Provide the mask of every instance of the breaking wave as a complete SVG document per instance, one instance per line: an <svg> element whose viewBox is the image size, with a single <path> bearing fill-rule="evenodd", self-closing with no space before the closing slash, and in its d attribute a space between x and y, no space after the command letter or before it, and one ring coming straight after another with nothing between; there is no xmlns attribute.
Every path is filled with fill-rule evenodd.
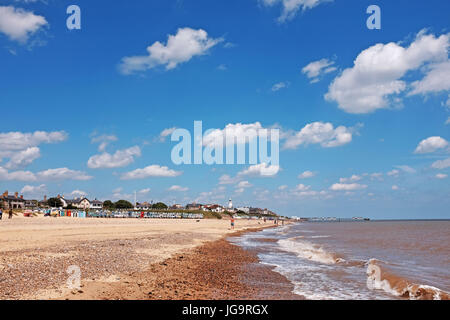
<svg viewBox="0 0 450 320"><path fill-rule="evenodd" d="M394 274L387 269L381 261L374 259L372 259L367 262L367 287L372 290L381 290L392 295L403 298L413 300L450 300L450 294L432 286L420 284L416 284L409 280L400 276Z"/></svg>

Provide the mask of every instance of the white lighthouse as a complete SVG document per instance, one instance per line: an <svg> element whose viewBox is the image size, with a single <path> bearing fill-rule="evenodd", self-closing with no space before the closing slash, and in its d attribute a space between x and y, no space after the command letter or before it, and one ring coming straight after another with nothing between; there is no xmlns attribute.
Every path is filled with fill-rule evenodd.
<svg viewBox="0 0 450 320"><path fill-rule="evenodd" d="M233 209L233 205L232 200L230 197L228 204L228 209L231 210Z"/></svg>

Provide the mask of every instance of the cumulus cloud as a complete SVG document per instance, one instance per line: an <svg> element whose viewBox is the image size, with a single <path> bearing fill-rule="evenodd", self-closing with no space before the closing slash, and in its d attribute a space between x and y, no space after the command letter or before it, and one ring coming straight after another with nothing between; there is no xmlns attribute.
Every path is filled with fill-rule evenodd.
<svg viewBox="0 0 450 320"><path fill-rule="evenodd" d="M5 151L17 151L24 150L30 147L35 147L41 144L45 143L49 144L62 142L66 140L68 136L64 131L47 132L43 131L37 131L33 133L12 132L4 133L0 133L0 150L4 152Z"/></svg>
<svg viewBox="0 0 450 320"><path fill-rule="evenodd" d="M159 142L165 142L168 136L172 135L172 134L177 128L175 127L171 127L173 128L167 128L165 129L160 133L158 138Z"/></svg>
<svg viewBox="0 0 450 320"><path fill-rule="evenodd" d="M141 156L141 149L137 146L135 146L130 148L122 150L118 150L113 154L105 152L101 154L95 155L91 157L88 161L88 167L93 169L108 168L115 168L124 167L134 162L134 158Z"/></svg>
<svg viewBox="0 0 450 320"><path fill-rule="evenodd" d="M22 188L21 193L27 196L32 196L41 195L47 192L47 188L45 184L40 184L42 185L36 186L27 185Z"/></svg>
<svg viewBox="0 0 450 320"><path fill-rule="evenodd" d="M62 180L78 180L83 181L92 179L92 177L83 172L64 168L50 169L42 171L35 173L28 171L14 171L10 172L6 169L0 166L0 181L23 181L27 182L36 181Z"/></svg>
<svg viewBox="0 0 450 320"><path fill-rule="evenodd" d="M123 58L119 67L122 74L130 74L154 68L158 66L164 65L167 70L176 68L179 64L187 62L196 56L205 55L213 47L222 41L222 38L211 38L205 30L199 29L197 30L189 28L180 28L175 35L169 35L166 45L157 41L147 48L148 55L140 56L132 56Z"/></svg>
<svg viewBox="0 0 450 320"><path fill-rule="evenodd" d="M188 189L190 188L180 186L178 185L175 185L171 186L168 190L168 191L183 192L190 190Z"/></svg>
<svg viewBox="0 0 450 320"><path fill-rule="evenodd" d="M284 88L286 88L291 84L288 82L280 82L275 84L274 84L271 89L274 92L278 91Z"/></svg>
<svg viewBox="0 0 450 320"><path fill-rule="evenodd" d="M238 173L238 177L246 176L259 177L263 177L274 176L279 172L280 168L278 165L269 165L265 163L260 163L262 164L258 164L250 166L246 169L243 170Z"/></svg>
<svg viewBox="0 0 450 320"><path fill-rule="evenodd" d="M35 181L37 180L35 174L29 171L18 171L10 172L6 169L2 167L0 167L0 181L25 181L23 182Z"/></svg>
<svg viewBox="0 0 450 320"><path fill-rule="evenodd" d="M354 183L349 184L343 183L335 183L337 184L333 184L330 188L330 190L335 191L350 191L361 190L367 188L367 185L365 185Z"/></svg>
<svg viewBox="0 0 450 320"><path fill-rule="evenodd" d="M319 144L323 147L328 148L341 146L350 143L352 140L352 129L344 126L340 126L335 129L332 123L315 122L307 125L302 129L300 131L293 134L288 134L284 146L285 149L295 149L302 145Z"/></svg>
<svg viewBox="0 0 450 320"><path fill-rule="evenodd" d="M445 179L449 176L446 174L439 173L438 175L437 173L435 177L438 179Z"/></svg>
<svg viewBox="0 0 450 320"><path fill-rule="evenodd" d="M304 11L308 9L312 9L320 4L329 1L333 0L260 0L261 3L266 6L273 6L278 4L282 4L282 13L278 20L280 22L284 22L293 19L300 10Z"/></svg>
<svg viewBox="0 0 450 320"><path fill-rule="evenodd" d="M11 6L0 6L0 32L8 36L11 40L18 41L24 43L28 40L31 35L35 33L43 27L49 24L44 17L39 15L36 15L32 12L22 9Z"/></svg>
<svg viewBox="0 0 450 320"><path fill-rule="evenodd" d="M432 168L437 169L445 169L450 167L450 158L448 158L446 159L437 161L432 164Z"/></svg>
<svg viewBox="0 0 450 320"><path fill-rule="evenodd" d="M393 177L397 177L399 175L400 171L396 169L392 169L394 170L388 172L387 175Z"/></svg>
<svg viewBox="0 0 450 320"><path fill-rule="evenodd" d="M429 71L423 79L412 83L413 90L408 95L425 94L435 92L446 91L450 90L450 60L440 63L436 63L429 66Z"/></svg>
<svg viewBox="0 0 450 320"><path fill-rule="evenodd" d="M83 172L66 168L59 168L55 169L49 169L44 171L38 172L35 177L39 180L73 180L84 181L92 179L92 176L90 176Z"/></svg>
<svg viewBox="0 0 450 320"><path fill-rule="evenodd" d="M75 190L73 191L69 194L73 197L84 197L88 194L84 191L80 190Z"/></svg>
<svg viewBox="0 0 450 320"><path fill-rule="evenodd" d="M355 175L350 176L352 177L346 178L340 178L340 183L347 183L360 181L362 178L361 176Z"/></svg>
<svg viewBox="0 0 450 320"><path fill-rule="evenodd" d="M174 177L178 176L182 174L182 172L173 170L165 166L151 165L144 168L134 170L123 174L121 178L122 180L126 180L143 179L153 177Z"/></svg>
<svg viewBox="0 0 450 320"><path fill-rule="evenodd" d="M433 136L435 137L430 137L421 141L417 147L415 151L416 154L419 154L432 153L440 149L444 149L448 146L448 142L444 139L438 136Z"/></svg>
<svg viewBox="0 0 450 320"><path fill-rule="evenodd" d="M416 170L413 168L407 165L399 165L395 166L395 167L407 173L413 174L416 173Z"/></svg>
<svg viewBox="0 0 450 320"><path fill-rule="evenodd" d="M30 147L26 149L24 149L24 150L12 153L11 154L9 162L5 164L5 168L10 169L23 168L27 166L33 162L35 160L40 157L40 149L37 147Z"/></svg>
<svg viewBox="0 0 450 320"><path fill-rule="evenodd" d="M203 140L203 145L211 147L225 144L230 145L241 143L248 143L259 136L264 128L259 121L254 123L246 124L239 123L233 124L227 124L224 129L215 129L204 135Z"/></svg>
<svg viewBox="0 0 450 320"><path fill-rule="evenodd" d="M314 172L310 171L306 171L302 173L297 177L300 179L306 179L314 177L317 174Z"/></svg>
<svg viewBox="0 0 450 320"><path fill-rule="evenodd" d="M97 144L98 143L99 145L98 150L101 152L105 151L105 150L109 143L119 140L118 139L115 135L98 135L100 136L95 136L91 139L91 143Z"/></svg>
<svg viewBox="0 0 450 320"><path fill-rule="evenodd" d="M338 69L337 68L332 66L335 62L327 59L320 59L322 60L315 61L310 63L303 68L302 69L302 73L306 75L309 79L311 79L310 83L315 83L319 81L319 77L324 74L326 74L334 71Z"/></svg>
<svg viewBox="0 0 450 320"><path fill-rule="evenodd" d="M397 185L393 185L391 189L395 191L399 190L399 187Z"/></svg>
<svg viewBox="0 0 450 320"><path fill-rule="evenodd" d="M410 71L418 70L425 65L430 67L430 73L422 81L413 83L413 93L422 93L431 88L436 89L435 78L440 72L438 65L432 65L448 61L449 34L445 34L438 37L421 31L416 38L408 47L404 47L397 43L377 44L361 52L354 61L354 66L343 71L331 84L325 98L329 101L334 101L338 103L339 108L349 113L360 114L373 112L379 109L388 108L394 97L407 89L407 84L402 78Z"/></svg>

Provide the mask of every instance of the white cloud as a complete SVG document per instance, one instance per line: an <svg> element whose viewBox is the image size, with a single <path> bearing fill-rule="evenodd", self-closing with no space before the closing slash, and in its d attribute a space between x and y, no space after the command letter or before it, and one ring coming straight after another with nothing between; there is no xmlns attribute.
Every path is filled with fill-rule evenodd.
<svg viewBox="0 0 450 320"><path fill-rule="evenodd" d="M151 165L141 169L137 169L123 174L121 178L123 180L143 179L153 177L174 177L178 176L182 174L182 172L173 170L165 166Z"/></svg>
<svg viewBox="0 0 450 320"><path fill-rule="evenodd" d="M242 181L238 183L237 188L249 188L253 186L250 182L249 184L249 181Z"/></svg>
<svg viewBox="0 0 450 320"><path fill-rule="evenodd" d="M216 68L221 71L226 71L228 69L226 65L225 64L221 64Z"/></svg>
<svg viewBox="0 0 450 320"><path fill-rule="evenodd" d="M347 183L360 181L362 178L362 177L357 175L353 175L349 178L340 178L340 183Z"/></svg>
<svg viewBox="0 0 450 320"><path fill-rule="evenodd" d="M189 190L189 188L180 186L178 185L174 185L172 186L167 190L169 191L184 192Z"/></svg>
<svg viewBox="0 0 450 320"><path fill-rule="evenodd" d="M394 166L397 168L407 173L413 174L416 173L416 170L413 168L409 166L405 165L397 165L399 166Z"/></svg>
<svg viewBox="0 0 450 320"><path fill-rule="evenodd" d="M247 169L245 169L238 173L238 176L242 177L243 176L261 177L265 177L274 176L279 172L280 168L278 165L269 165L265 163L249 166Z"/></svg>
<svg viewBox="0 0 450 320"><path fill-rule="evenodd" d="M261 3L266 6L273 6L280 3L282 4L283 10L281 15L278 19L279 22L284 22L293 19L296 15L298 11L303 10L311 9L315 7L324 2L330 1L332 0L260 0Z"/></svg>
<svg viewBox="0 0 450 320"><path fill-rule="evenodd" d="M300 191L302 192L310 190L311 187L309 186L307 186L303 184L298 184L300 185L297 185L294 191Z"/></svg>
<svg viewBox="0 0 450 320"><path fill-rule="evenodd" d="M286 88L288 87L290 83L288 82L281 82L274 84L271 89L274 92L281 90L281 89Z"/></svg>
<svg viewBox="0 0 450 320"><path fill-rule="evenodd" d="M284 146L285 149L296 149L299 145L319 144L323 147L328 148L341 146L350 143L352 140L352 130L344 126L340 126L335 129L332 123L315 122L307 125L298 132L287 136Z"/></svg>
<svg viewBox="0 0 450 320"><path fill-rule="evenodd" d="M43 131L37 131L33 133L12 132L4 133L0 133L0 151L17 151L24 150L30 147L35 147L41 144L46 143L57 143L62 142L66 140L68 136L64 131L47 132Z"/></svg>
<svg viewBox="0 0 450 320"><path fill-rule="evenodd" d="M315 83L319 81L319 77L324 74L326 74L334 71L337 70L336 68L331 66L336 62L325 59L320 59L322 60L315 61L310 63L303 68L302 69L302 73L306 75L310 80L311 78L311 83Z"/></svg>
<svg viewBox="0 0 450 320"><path fill-rule="evenodd" d="M238 177L234 177L234 178L227 174L223 174L219 179L219 184L222 185L227 185L236 183L241 179Z"/></svg>
<svg viewBox="0 0 450 320"><path fill-rule="evenodd" d="M437 161L432 164L432 168L437 169L445 169L449 167L450 167L450 158L448 158L446 159Z"/></svg>
<svg viewBox="0 0 450 320"><path fill-rule="evenodd" d="M408 95L425 94L435 92L446 91L450 90L450 60L444 62L433 64L429 66L429 70L425 77L422 80L413 82L412 84L413 90Z"/></svg>
<svg viewBox="0 0 450 320"><path fill-rule="evenodd" d="M91 139L91 143L99 143L99 145L98 149L100 152L104 152L109 143L112 142L116 141L119 139L114 135L99 135L101 136L96 136Z"/></svg>
<svg viewBox="0 0 450 320"><path fill-rule="evenodd" d="M90 176L83 172L69 169L67 168L59 168L55 169L49 169L44 171L38 172L35 177L39 180L73 180L84 181L92 179L92 176Z"/></svg>
<svg viewBox="0 0 450 320"><path fill-rule="evenodd" d="M43 16L36 15L32 12L10 6L0 6L0 32L8 36L11 40L18 41L24 43L28 40L29 36L35 33L40 29L48 24L46 20Z"/></svg>
<svg viewBox="0 0 450 320"><path fill-rule="evenodd" d="M399 190L399 187L397 185L393 185L391 189L395 191Z"/></svg>
<svg viewBox="0 0 450 320"><path fill-rule="evenodd" d="M106 168L113 168L124 167L134 162L134 158L141 156L141 151L138 145L130 148L122 150L119 150L112 154L105 152L104 153L92 156L88 161L88 167L93 169Z"/></svg>
<svg viewBox="0 0 450 320"><path fill-rule="evenodd" d="M196 56L205 55L209 49L224 40L221 37L216 39L208 37L208 33L204 30L200 29L196 30L189 28L179 28L176 35L168 35L167 45L157 41L147 48L148 55L142 56L136 56L126 57L121 60L120 71L124 74L129 74L154 68L161 65L165 65L166 70L174 69L179 64L187 62Z"/></svg>
<svg viewBox="0 0 450 320"><path fill-rule="evenodd" d="M0 167L0 181L22 181L27 182L32 181L36 181L36 177L33 172L27 171L20 171L8 172L8 170L2 167Z"/></svg>
<svg viewBox="0 0 450 320"><path fill-rule="evenodd" d="M400 171L396 169L394 169L386 174L389 176L392 176L397 177L399 175Z"/></svg>
<svg viewBox="0 0 450 320"><path fill-rule="evenodd" d="M40 149L37 147L30 147L28 148L11 154L10 160L7 164L6 162L5 168L10 169L22 168L27 166L33 162L35 160L40 157Z"/></svg>
<svg viewBox="0 0 450 320"><path fill-rule="evenodd" d="M297 177L300 179L306 179L311 178L317 175L315 174L317 173L310 171L306 171L302 173Z"/></svg>
<svg viewBox="0 0 450 320"><path fill-rule="evenodd" d="M435 137L430 137L420 142L415 151L416 154L432 153L433 152L437 151L437 150L446 148L448 146L448 142L444 139L438 136L433 136Z"/></svg>
<svg viewBox="0 0 450 320"><path fill-rule="evenodd" d="M141 189L141 190L137 192L142 195L147 194L152 190L150 188L146 188L145 189Z"/></svg>
<svg viewBox="0 0 450 320"><path fill-rule="evenodd" d="M21 191L21 194L23 194L26 196L32 196L41 195L47 192L47 188L45 184L42 184L38 186L34 186L28 185L24 186Z"/></svg>
<svg viewBox="0 0 450 320"><path fill-rule="evenodd" d="M449 116L445 123L446 125L450 124L450 118Z"/></svg>
<svg viewBox="0 0 450 320"><path fill-rule="evenodd" d="M439 173L438 175L437 173L435 177L438 179L445 179L449 176L446 174Z"/></svg>
<svg viewBox="0 0 450 320"><path fill-rule="evenodd" d="M70 196L75 197L83 197L87 196L87 193L85 191L79 190L75 190L71 192L70 195Z"/></svg>
<svg viewBox="0 0 450 320"><path fill-rule="evenodd" d="M370 173L370 178L373 180L379 180L379 181L383 180L383 173L372 173L371 175Z"/></svg>
<svg viewBox="0 0 450 320"><path fill-rule="evenodd" d="M417 70L425 64L442 62L448 60L449 34L442 35L437 38L433 35L429 35L421 31L407 49L396 43L377 44L361 52L354 62L354 66L343 71L331 84L325 98L330 101L334 101L338 103L339 108L349 113L360 114L373 112L380 109L389 107L394 96L406 90L407 84L402 78L410 71ZM416 83L416 89L426 84Z"/></svg>
<svg viewBox="0 0 450 320"><path fill-rule="evenodd" d="M350 191L361 190L367 188L367 185L365 185L354 183L350 184L340 183L335 183L337 184L333 184L330 188L330 190L337 191Z"/></svg>
<svg viewBox="0 0 450 320"><path fill-rule="evenodd" d="M238 143L247 143L258 137L260 135L263 128L260 122L254 122L256 123L246 124L239 123L233 124L227 124L224 129L215 129L211 131L203 137L203 145L211 147L224 144L224 138L227 145L232 145Z"/></svg>
<svg viewBox="0 0 450 320"><path fill-rule="evenodd" d="M72 170L67 168L63 168L51 169L46 170L35 173L28 171L16 171L10 172L6 169L0 166L0 181L23 181L27 182L34 181L62 180L73 180L84 181L92 179L92 177L81 171Z"/></svg>
<svg viewBox="0 0 450 320"><path fill-rule="evenodd" d="M160 133L158 138L159 142L165 142L167 137L171 135L177 128L175 127L171 127L173 128L167 128L165 129Z"/></svg>
<svg viewBox="0 0 450 320"><path fill-rule="evenodd" d="M282 185L278 187L278 190L282 191L287 189L289 187L286 185Z"/></svg>

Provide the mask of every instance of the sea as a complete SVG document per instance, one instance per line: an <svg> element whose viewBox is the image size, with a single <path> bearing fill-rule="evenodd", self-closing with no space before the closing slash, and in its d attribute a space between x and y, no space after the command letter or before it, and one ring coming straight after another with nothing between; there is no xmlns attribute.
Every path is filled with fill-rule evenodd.
<svg viewBox="0 0 450 320"><path fill-rule="evenodd" d="M376 300L380 299L439 300L448 300L450 291L450 220L443 221L371 221L349 222L302 222L269 229L254 233L248 233L230 240L246 249L255 249L261 263L274 267L274 271L284 275L294 286L294 293L309 299L318 300Z"/></svg>

